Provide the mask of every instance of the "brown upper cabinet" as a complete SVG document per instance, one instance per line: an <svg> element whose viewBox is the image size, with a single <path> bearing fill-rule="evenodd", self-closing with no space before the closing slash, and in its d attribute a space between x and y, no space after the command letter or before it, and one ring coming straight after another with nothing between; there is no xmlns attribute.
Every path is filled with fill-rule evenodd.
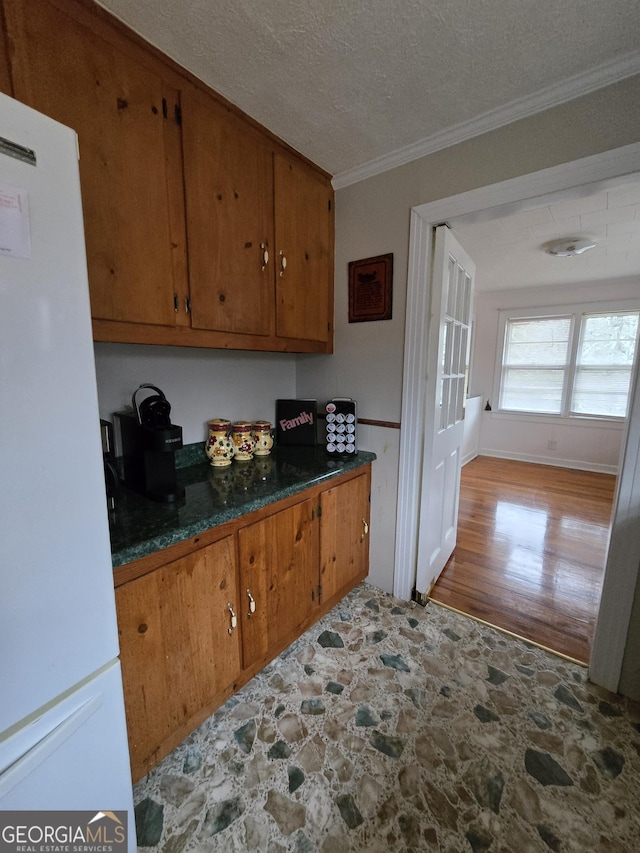
<svg viewBox="0 0 640 853"><path fill-rule="evenodd" d="M195 328L329 343L331 337L330 288L332 197L326 179L302 162L278 149L272 142L193 85L182 90L184 165L192 323Z"/></svg>
<svg viewBox="0 0 640 853"><path fill-rule="evenodd" d="M174 308L174 292L185 298L184 262L174 263L174 254L185 253L184 225L174 213L171 189L175 181L172 171L180 162L180 129L173 121L165 120L164 114L179 96L155 73L87 27L45 0L13 0L5 4L6 21L12 47L11 62L14 93L19 100L75 129L79 136L80 166L92 315L96 320L111 320L127 324L146 323L162 326L173 326L179 317Z"/></svg>
<svg viewBox="0 0 640 853"><path fill-rule="evenodd" d="M270 148L262 136L205 93L192 86L183 91L184 122L183 138L185 190L189 243L189 271L192 302L192 323L195 328L268 336L275 334L274 291L271 260L269 253L273 254L273 183Z"/></svg>
<svg viewBox="0 0 640 853"><path fill-rule="evenodd" d="M278 351L331 352L333 344L333 194L330 178L88 0L3 0L6 56L0 55L0 85L19 100L75 129L78 134L91 302L95 340Z"/></svg>
<svg viewBox="0 0 640 853"><path fill-rule="evenodd" d="M328 196L326 184L300 162L279 153L274 153L276 315L277 336L324 341L329 341L332 319L326 294L326 282L332 274L330 263L333 257L330 247L331 240L329 222L331 217L332 199Z"/></svg>

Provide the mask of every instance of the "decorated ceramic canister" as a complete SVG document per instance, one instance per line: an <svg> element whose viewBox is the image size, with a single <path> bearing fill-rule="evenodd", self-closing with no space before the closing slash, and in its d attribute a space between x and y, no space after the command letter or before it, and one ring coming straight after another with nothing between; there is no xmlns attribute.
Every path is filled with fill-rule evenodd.
<svg viewBox="0 0 640 853"><path fill-rule="evenodd" d="M254 455L259 457L269 455L273 444L273 439L271 433L271 424L267 421L255 421L252 425L252 431L255 443Z"/></svg>
<svg viewBox="0 0 640 853"><path fill-rule="evenodd" d="M239 461L252 460L255 443L251 429L251 423L246 421L237 421L232 426L232 434L234 446L234 458Z"/></svg>
<svg viewBox="0 0 640 853"><path fill-rule="evenodd" d="M208 428L209 432L207 441L205 445L205 452L212 466L217 467L225 467L231 464L234 454L234 445L231 435L231 421L223 419L213 419L208 422Z"/></svg>

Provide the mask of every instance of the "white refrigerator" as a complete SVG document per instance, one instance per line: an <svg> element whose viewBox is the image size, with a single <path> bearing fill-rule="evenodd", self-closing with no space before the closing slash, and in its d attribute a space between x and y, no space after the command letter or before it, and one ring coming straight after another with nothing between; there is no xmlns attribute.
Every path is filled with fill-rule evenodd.
<svg viewBox="0 0 640 853"><path fill-rule="evenodd" d="M127 810L130 850L136 850L131 782L122 689L91 326L76 137L73 131L0 93L0 810Z"/></svg>

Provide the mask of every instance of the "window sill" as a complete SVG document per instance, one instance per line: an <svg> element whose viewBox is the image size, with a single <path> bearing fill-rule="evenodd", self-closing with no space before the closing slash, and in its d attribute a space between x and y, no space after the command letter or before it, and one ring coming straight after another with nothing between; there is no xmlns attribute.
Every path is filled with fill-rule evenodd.
<svg viewBox="0 0 640 853"><path fill-rule="evenodd" d="M622 430L625 423L625 418L601 418L585 416L568 416L519 412L491 411L486 413L493 419L511 421L558 425L576 427Z"/></svg>

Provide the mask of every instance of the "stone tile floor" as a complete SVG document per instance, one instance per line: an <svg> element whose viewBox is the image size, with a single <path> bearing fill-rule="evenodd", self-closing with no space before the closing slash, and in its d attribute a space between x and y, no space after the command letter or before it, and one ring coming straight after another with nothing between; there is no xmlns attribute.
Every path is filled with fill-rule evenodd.
<svg viewBox="0 0 640 853"><path fill-rule="evenodd" d="M462 851L508 853L559 851L625 853L640 850L640 706L587 683L586 669L430 602L426 608L399 600L363 583L230 700L134 788L139 846L167 853L186 851L337 853L349 851Z"/></svg>

